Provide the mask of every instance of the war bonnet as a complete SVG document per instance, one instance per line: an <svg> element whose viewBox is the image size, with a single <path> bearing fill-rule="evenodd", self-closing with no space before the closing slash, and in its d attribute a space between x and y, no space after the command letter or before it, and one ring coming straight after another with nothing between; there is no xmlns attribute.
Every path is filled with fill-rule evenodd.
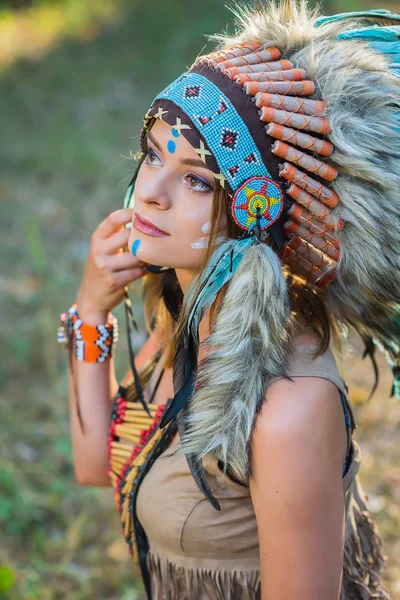
<svg viewBox="0 0 400 600"><path fill-rule="evenodd" d="M236 8L237 32L232 37L215 35L220 47L209 55L199 56L191 67L157 95L145 117L141 138L144 143L147 130L157 117L171 125L174 136L185 136L230 198L230 216L244 232L238 240L229 239L215 250L200 281L195 280L184 299L188 316L186 335L179 340L174 362L175 397L162 418L162 428L177 418L184 452L197 484L217 509L203 472L201 458L210 453L230 469L240 481L249 482L249 439L267 378L284 374L290 347L288 332L290 313L286 279L288 272L302 277L305 285L318 291L335 320L358 330L371 347L371 341L387 354L398 386L400 333L399 294L400 288L400 16L381 9L323 17L307 10L304 2L287 1L251 9ZM197 368L199 322L223 285L230 282L209 341L210 353ZM127 196L133 194L133 182Z"/></svg>

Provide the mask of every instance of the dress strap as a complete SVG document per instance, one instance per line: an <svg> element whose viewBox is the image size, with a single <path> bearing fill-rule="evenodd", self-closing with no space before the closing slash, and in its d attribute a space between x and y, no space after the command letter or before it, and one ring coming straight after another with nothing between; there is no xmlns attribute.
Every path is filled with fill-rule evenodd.
<svg viewBox="0 0 400 600"><path fill-rule="evenodd" d="M351 463L353 446L352 441L352 434L354 430L355 426L354 417L351 407L348 401L347 396L343 391L339 390L340 397L341 399L345 417L347 440L347 448L346 455L344 463L342 467L342 478L345 476L348 470Z"/></svg>
<svg viewBox="0 0 400 600"><path fill-rule="evenodd" d="M165 368L162 368L155 385L152 391L149 401L150 405L153 401L154 397L161 382L162 377L165 371Z"/></svg>

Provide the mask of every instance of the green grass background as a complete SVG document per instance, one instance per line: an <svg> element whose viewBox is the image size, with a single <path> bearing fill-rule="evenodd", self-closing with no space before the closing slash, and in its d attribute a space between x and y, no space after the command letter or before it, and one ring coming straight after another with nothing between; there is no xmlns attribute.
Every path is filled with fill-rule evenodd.
<svg viewBox="0 0 400 600"><path fill-rule="evenodd" d="M2 246L0 282L2 339L0 369L0 598L53 600L65 598L79 600L95 598L133 600L143 597L142 586L123 541L110 489L100 490L79 487L73 478L68 419L66 353L55 346L58 315L74 301L86 259L91 232L108 213L122 205L123 193L135 166L128 153L137 150L141 120L155 94L185 69L207 42L203 34L219 31L229 24L230 16L221 0L87 0L66 0L49 2L0 2L0 221ZM382 382L374 399L363 405L372 377L369 366L358 359L356 355L342 367L350 383L360 427L356 434L365 456L360 476L370 497L370 507L380 527L389 559L388 580L394 598L400 597L400 496L399 404L387 398L390 385L389 373L382 361ZM326 3L326 12L369 7L365 2ZM120 341L116 366L120 377L127 367L126 345ZM141 318L140 291L132 289L136 314ZM143 324L135 344L140 345L143 335Z"/></svg>

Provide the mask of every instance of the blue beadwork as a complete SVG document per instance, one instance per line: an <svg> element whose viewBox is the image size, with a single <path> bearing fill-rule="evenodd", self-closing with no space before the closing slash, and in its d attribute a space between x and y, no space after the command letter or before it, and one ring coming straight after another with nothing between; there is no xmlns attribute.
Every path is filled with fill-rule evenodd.
<svg viewBox="0 0 400 600"><path fill-rule="evenodd" d="M241 187L236 191L231 204L231 213L233 218L238 225L245 230L250 230L256 223L258 210L260 215L260 224L261 229L266 229L279 218L283 208L283 198L282 193L278 185L270 179L265 177L253 177L252 179L245 181Z"/></svg>
<svg viewBox="0 0 400 600"><path fill-rule="evenodd" d="M237 190L244 181L256 176L262 176L272 179L271 175L265 166L259 151L247 126L228 97L224 95L216 85L205 77L196 73L185 73L179 77L157 96L153 102L153 107L159 99L169 99L186 113L198 130L205 138L210 149L214 156L221 171L228 181L233 191Z"/></svg>

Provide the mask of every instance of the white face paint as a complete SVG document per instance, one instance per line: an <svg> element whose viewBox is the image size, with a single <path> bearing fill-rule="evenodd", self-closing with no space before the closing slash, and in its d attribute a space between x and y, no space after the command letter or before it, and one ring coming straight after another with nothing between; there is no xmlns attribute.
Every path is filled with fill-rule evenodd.
<svg viewBox="0 0 400 600"><path fill-rule="evenodd" d="M202 237L191 243L191 247L194 249L202 249L207 248L208 244L207 237ZM202 225L201 230L202 232L206 234L210 233L211 227L211 221L208 221Z"/></svg>
<svg viewBox="0 0 400 600"><path fill-rule="evenodd" d="M194 242L191 243L191 247L194 249L202 249L207 248L208 244L208 241L209 237L207 236L205 237L200 238ZM218 236L216 239L216 244L220 244L226 240L226 236Z"/></svg>
<svg viewBox="0 0 400 600"><path fill-rule="evenodd" d="M194 249L202 249L207 248L208 244L208 240L209 236L204 236L206 237L202 237L191 243L191 247ZM201 231L204 233L209 234L211 230L211 221L207 221L203 226L202 224ZM216 239L216 244L219 244L225 241L226 237L224 236L218 236Z"/></svg>
<svg viewBox="0 0 400 600"><path fill-rule="evenodd" d="M208 236L204 237L202 237L191 243L191 248L196 249L202 249L207 248L208 244Z"/></svg>

